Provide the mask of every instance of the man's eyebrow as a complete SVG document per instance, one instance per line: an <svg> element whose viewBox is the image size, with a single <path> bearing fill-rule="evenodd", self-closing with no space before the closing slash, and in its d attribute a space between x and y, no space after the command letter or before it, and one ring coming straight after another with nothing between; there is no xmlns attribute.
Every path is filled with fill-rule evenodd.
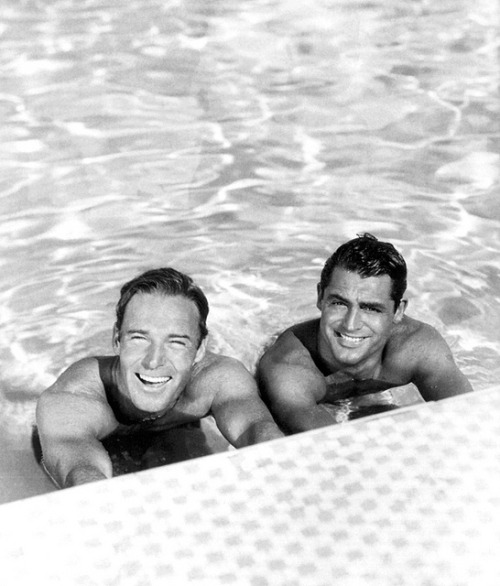
<svg viewBox="0 0 500 586"><path fill-rule="evenodd" d="M376 301L360 301L359 305L363 307L370 307L376 309L382 310L386 309L386 305L382 302ZM331 293L327 295L326 300L329 301L334 300L338 300L348 304L349 300L345 298L341 295L337 293Z"/></svg>
<svg viewBox="0 0 500 586"><path fill-rule="evenodd" d="M329 293L326 297L326 301L331 300L333 299L345 302L346 303L348 303L348 300L340 295L341 294L333 293Z"/></svg>
<svg viewBox="0 0 500 586"><path fill-rule="evenodd" d="M380 302L370 301L361 301L360 304L361 307L369 307L374 309L383 310L387 308L386 304Z"/></svg>
<svg viewBox="0 0 500 586"><path fill-rule="evenodd" d="M148 332L145 330L139 328L131 327L124 330L126 334L141 334L146 335Z"/></svg>
<svg viewBox="0 0 500 586"><path fill-rule="evenodd" d="M125 333L130 334L137 334L146 335L150 333L146 330L140 328L132 327L125 330ZM168 338L174 338L178 339L179 338L190 340L192 340L191 336L187 334L176 333L172 333L168 335Z"/></svg>

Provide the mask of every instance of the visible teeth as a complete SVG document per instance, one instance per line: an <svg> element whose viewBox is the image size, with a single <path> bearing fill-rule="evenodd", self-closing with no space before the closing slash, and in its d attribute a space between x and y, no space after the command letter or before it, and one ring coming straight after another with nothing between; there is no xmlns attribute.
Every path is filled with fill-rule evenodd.
<svg viewBox="0 0 500 586"><path fill-rule="evenodd" d="M149 384L162 384L167 382L172 378L170 377L157 377L142 375L137 374L137 376L141 381L146 383Z"/></svg>
<svg viewBox="0 0 500 586"><path fill-rule="evenodd" d="M347 340L358 341L358 342L363 340L364 338L362 337L358 337L350 336L346 334L342 333L339 333L340 337L347 339Z"/></svg>

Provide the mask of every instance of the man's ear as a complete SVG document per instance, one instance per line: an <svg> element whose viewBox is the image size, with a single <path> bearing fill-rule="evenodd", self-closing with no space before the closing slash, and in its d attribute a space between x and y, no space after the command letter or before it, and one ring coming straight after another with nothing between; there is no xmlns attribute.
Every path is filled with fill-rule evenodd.
<svg viewBox="0 0 500 586"><path fill-rule="evenodd" d="M393 319L393 323L397 324L401 322L404 316L404 314L408 304L408 300L404 299L402 299L399 304L395 312Z"/></svg>
<svg viewBox="0 0 500 586"><path fill-rule="evenodd" d="M198 348L195 356L194 363L196 363L202 360L205 355L207 347L208 339L207 335L201 342Z"/></svg>
<svg viewBox="0 0 500 586"><path fill-rule="evenodd" d="M317 308L321 311L321 303L323 295L323 292L321 288L321 284L319 282L317 285L317 300L316 304Z"/></svg>
<svg viewBox="0 0 500 586"><path fill-rule="evenodd" d="M116 323L113 327L112 340L112 345L114 350L116 354L118 354L120 349L120 333L116 325Z"/></svg>

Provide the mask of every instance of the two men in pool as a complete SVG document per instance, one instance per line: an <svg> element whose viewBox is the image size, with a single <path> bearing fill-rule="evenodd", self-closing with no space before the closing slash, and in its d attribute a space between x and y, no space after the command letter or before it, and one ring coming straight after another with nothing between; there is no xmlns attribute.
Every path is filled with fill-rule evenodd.
<svg viewBox="0 0 500 586"><path fill-rule="evenodd" d="M440 334L429 325L406 316L407 301L403 297L406 288L407 270L405 260L390 243L380 241L368 233L341 245L325 263L317 289L317 306L321 313L320 318L296 324L284 331L263 355L258 365L257 375L263 396L275 418L285 432L294 433L324 426L344 420L394 408L393 397L397 400L398 388L413 382L425 401L432 401L472 391L471 385L457 367L447 344Z"/></svg>
<svg viewBox="0 0 500 586"><path fill-rule="evenodd" d="M163 445L176 442L183 429L211 413L224 437L236 448L283 436L274 419L286 433L294 433L332 424L346 419L346 404L351 418L396 407L392 401L401 386L412 382L426 401L436 400L471 391L471 385L457 367L447 344L433 327L405 315L406 262L392 245L365 234L342 245L325 263L317 289L317 304L321 317L289 327L263 355L256 370L261 392L275 419L260 399L254 378L238 360L210 353L206 350L208 303L202 291L186 276L171 268L148 271L122 287L113 334L114 356L86 358L70 366L40 398L37 408L37 423L46 471L61 488L112 476L112 463L103 443L106 438L146 430L155 434L172 433Z"/></svg>
<svg viewBox="0 0 500 586"><path fill-rule="evenodd" d="M239 361L207 351L207 330L206 321L209 309L207 298L191 278L171 268L150 270L122 286L112 338L116 356L85 358L72 365L40 397L37 407L37 424L45 470L59 487L68 487L113 476L112 462L102 442L113 435L147 432L158 437L175 427L181 433L207 415L212 414L221 433L233 446L239 447L283 436L258 394L255 380ZM167 443L176 435L171 433Z"/></svg>

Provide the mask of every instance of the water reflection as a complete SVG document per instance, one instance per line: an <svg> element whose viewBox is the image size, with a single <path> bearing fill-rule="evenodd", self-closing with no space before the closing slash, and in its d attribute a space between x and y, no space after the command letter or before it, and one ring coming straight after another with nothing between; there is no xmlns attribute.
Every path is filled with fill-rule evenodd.
<svg viewBox="0 0 500 586"><path fill-rule="evenodd" d="M487 0L456 2L294 2L275 0L206 3L200 0L173 2L136 0L124 6L97 0L79 3L39 1L6 2L0 42L3 77L0 98L0 176L2 269L7 276L0 289L0 313L5 334L0 349L2 364L2 425L22 431L31 425L35 397L65 365L88 353L107 352L118 285L145 268L169 264L194 275L205 288L213 306L209 324L215 349L240 356L251 368L267 338L291 323L314 316L316 284L323 261L339 243L364 230L393 241L406 256L410 270L410 314L437 327L451 344L458 361L478 389L494 385L500 375L499 292L500 209L498 201L497 5Z"/></svg>

